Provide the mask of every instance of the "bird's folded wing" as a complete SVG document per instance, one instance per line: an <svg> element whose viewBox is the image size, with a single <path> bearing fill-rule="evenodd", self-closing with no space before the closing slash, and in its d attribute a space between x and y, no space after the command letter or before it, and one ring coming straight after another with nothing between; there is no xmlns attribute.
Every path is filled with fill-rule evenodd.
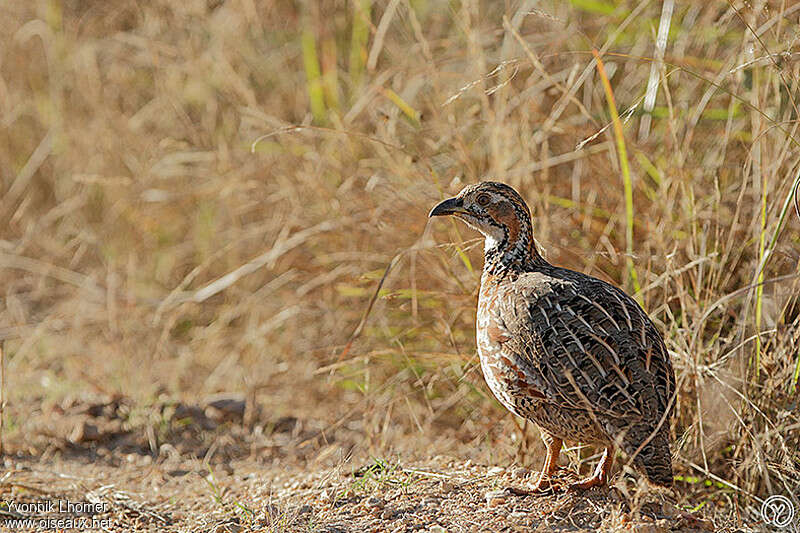
<svg viewBox="0 0 800 533"><path fill-rule="evenodd" d="M637 304L619 289L594 278L586 278L578 289L573 282L549 282L534 278L527 285L522 277L497 310L498 318L510 334L503 349L514 354L517 362L527 368L534 387L540 390L547 400L568 407L590 411L600 416L625 417L634 420L659 418L665 412L675 387L673 371L664 345L653 324Z"/></svg>

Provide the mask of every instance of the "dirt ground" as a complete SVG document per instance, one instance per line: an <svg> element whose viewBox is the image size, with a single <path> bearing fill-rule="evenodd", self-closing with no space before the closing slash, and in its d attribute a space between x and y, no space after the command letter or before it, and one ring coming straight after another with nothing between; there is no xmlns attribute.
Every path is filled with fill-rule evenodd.
<svg viewBox="0 0 800 533"><path fill-rule="evenodd" d="M423 531L631 531L657 533L672 531L749 531L748 521L716 492L699 511L688 517L686 501L697 498L678 483L675 494L635 485L635 477L618 474L611 487L580 492L563 491L542 495L523 494L527 481L536 475L537 457L532 457L533 466L489 465L443 455L406 462L396 457L376 458L364 453L360 432L338 425L289 417L271 418L261 410L251 415L243 398L232 395L212 398L197 404L166 403L148 413L157 424L137 423L145 419L126 398L104 398L92 402L74 401L33 415L28 428L38 428L29 439L10 443L17 450L5 457L5 470L1 482L4 530L22 531L34 524L60 526L65 530L233 532L252 531L288 532ZM556 476L564 483L578 479L574 467L565 465ZM23 503L39 504L39 509L23 508Z"/></svg>

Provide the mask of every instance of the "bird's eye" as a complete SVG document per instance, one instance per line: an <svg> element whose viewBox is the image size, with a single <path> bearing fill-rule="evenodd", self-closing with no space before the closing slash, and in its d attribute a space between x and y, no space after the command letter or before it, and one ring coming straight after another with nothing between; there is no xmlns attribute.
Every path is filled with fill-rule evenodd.
<svg viewBox="0 0 800 533"><path fill-rule="evenodd" d="M482 194L477 197L476 202L481 206L485 206L489 204L491 200L490 196L487 194Z"/></svg>

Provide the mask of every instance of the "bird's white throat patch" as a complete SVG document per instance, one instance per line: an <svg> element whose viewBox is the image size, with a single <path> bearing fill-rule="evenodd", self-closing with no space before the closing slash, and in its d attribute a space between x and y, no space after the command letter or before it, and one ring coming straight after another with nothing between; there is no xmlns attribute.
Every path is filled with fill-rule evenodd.
<svg viewBox="0 0 800 533"><path fill-rule="evenodd" d="M505 236L502 229L496 226L489 225L489 226L481 229L485 237L485 243L484 250L485 252L497 248L502 243Z"/></svg>

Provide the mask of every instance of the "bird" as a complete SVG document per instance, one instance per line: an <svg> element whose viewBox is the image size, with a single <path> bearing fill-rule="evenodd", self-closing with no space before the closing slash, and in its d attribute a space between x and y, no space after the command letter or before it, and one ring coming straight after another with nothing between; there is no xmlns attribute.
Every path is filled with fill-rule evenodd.
<svg viewBox="0 0 800 533"><path fill-rule="evenodd" d="M568 489L585 489L607 485L617 448L621 449L652 485L672 487L673 475L670 447L670 419L676 398L675 374L663 338L643 308L620 288L586 274L550 264L541 254L534 239L531 212L521 195L507 184L493 181L485 181L465 187L457 196L441 201L430 212L429 217L455 216L484 236L484 259L476 315L476 339L482 373L495 398L509 411L538 425L547 450L542 471L529 491L538 493L561 489L553 480L563 442L578 442L604 447L604 452L592 475L569 485Z"/></svg>

